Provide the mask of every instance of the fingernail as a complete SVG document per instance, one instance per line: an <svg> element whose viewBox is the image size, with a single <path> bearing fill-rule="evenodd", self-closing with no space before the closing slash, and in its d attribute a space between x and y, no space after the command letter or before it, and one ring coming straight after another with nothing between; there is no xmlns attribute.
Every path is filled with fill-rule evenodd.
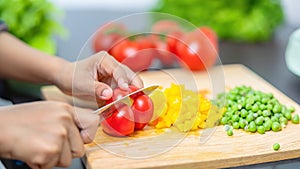
<svg viewBox="0 0 300 169"><path fill-rule="evenodd" d="M109 89L104 89L101 94L101 96L106 98L111 96L111 93Z"/></svg>
<svg viewBox="0 0 300 169"><path fill-rule="evenodd" d="M124 89L128 89L129 87L130 86L126 83L122 83L120 87Z"/></svg>

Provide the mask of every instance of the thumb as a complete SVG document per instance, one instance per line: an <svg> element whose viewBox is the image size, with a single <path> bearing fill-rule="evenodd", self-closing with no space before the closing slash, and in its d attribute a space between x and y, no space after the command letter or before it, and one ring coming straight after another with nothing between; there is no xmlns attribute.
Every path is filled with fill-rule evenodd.
<svg viewBox="0 0 300 169"><path fill-rule="evenodd" d="M95 82L95 92L98 98L102 99L103 100L107 100L111 98L113 94L112 88L105 84L100 82Z"/></svg>

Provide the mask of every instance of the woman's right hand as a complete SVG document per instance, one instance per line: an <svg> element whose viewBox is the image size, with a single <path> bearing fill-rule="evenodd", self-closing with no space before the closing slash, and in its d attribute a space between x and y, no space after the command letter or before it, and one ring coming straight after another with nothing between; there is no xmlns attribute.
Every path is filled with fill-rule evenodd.
<svg viewBox="0 0 300 169"><path fill-rule="evenodd" d="M35 169L49 169L56 166L61 167L66 167L70 165L73 158L81 157L84 153L83 143L88 143L92 141L96 133L99 122L99 118L97 114L92 114L90 109L75 108L65 103L49 101L42 101L36 102L3 107L0 107L0 131L1 135L0 140L0 157L20 160L26 162L31 168Z"/></svg>

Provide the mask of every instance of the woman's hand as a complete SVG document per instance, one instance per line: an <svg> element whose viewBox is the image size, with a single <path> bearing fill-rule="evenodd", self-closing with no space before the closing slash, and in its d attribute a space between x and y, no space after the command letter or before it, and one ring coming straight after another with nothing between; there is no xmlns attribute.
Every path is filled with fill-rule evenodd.
<svg viewBox="0 0 300 169"><path fill-rule="evenodd" d="M128 89L128 85L134 85L138 87L143 87L143 83L139 76L127 67L117 61L110 55L106 52L102 51L86 59L76 62L68 64L63 66L63 69L59 73L55 82L56 85L64 92L70 95L76 96L80 98L90 99L97 100L107 100L111 98L112 94L112 88L117 87L117 86L123 89Z"/></svg>
<svg viewBox="0 0 300 169"><path fill-rule="evenodd" d="M21 160L25 162L32 168L51 168L55 166L66 167L70 165L73 158L83 156L84 152L83 143L88 143L92 141L95 135L99 123L99 119L98 115L92 114L92 110L72 107L66 103L47 101L40 101L42 102L29 103L3 107L0 108L0 131L1 135L0 140L0 156L5 158Z"/></svg>

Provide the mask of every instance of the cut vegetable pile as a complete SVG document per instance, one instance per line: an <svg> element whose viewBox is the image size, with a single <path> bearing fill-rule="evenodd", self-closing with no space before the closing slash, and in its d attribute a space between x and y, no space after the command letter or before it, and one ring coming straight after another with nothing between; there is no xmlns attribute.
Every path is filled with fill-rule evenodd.
<svg viewBox="0 0 300 169"><path fill-rule="evenodd" d="M265 92L255 90L250 87L244 86L238 86L225 93L219 94L217 101L218 106L226 108L220 122L221 124L226 126L224 130L241 129L254 133L257 132L263 134L268 131L272 131L277 132L283 129L288 123L290 121L295 124L299 124L299 115L292 113L296 111L294 107L285 105L279 102L279 100L274 97L272 93L263 93Z"/></svg>
<svg viewBox="0 0 300 169"><path fill-rule="evenodd" d="M208 127L212 127L216 125L218 120L222 114L219 112L216 106L212 105L212 103L201 94L198 92L186 89L184 85L180 85L172 84L171 87L167 88L163 90L161 89L154 92L152 94L150 97L152 99L154 106L154 114L152 122L149 124L158 129L164 128L168 128L172 126L176 127L180 131L185 132L189 131Z"/></svg>

